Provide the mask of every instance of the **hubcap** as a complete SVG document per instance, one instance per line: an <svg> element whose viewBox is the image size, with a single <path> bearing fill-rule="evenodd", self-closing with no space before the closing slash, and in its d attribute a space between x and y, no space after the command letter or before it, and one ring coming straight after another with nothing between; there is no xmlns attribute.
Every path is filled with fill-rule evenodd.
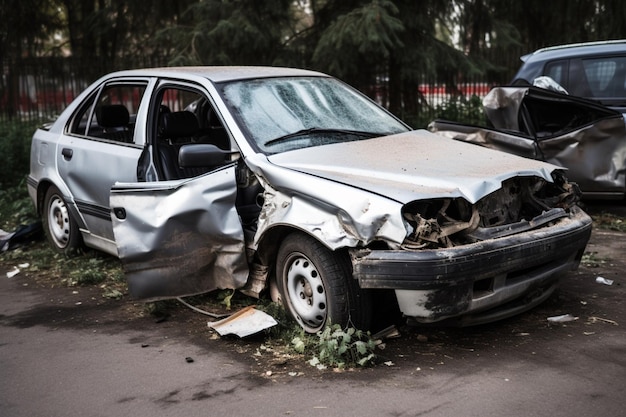
<svg viewBox="0 0 626 417"><path fill-rule="evenodd" d="M55 196L50 202L48 213L48 226L50 234L56 245L60 248L65 248L68 244L70 233L70 220L67 208L63 200Z"/></svg>
<svg viewBox="0 0 626 417"><path fill-rule="evenodd" d="M314 332L321 329L326 321L327 313L327 302L325 290L323 282L315 266L308 258L301 254L293 254L291 260L286 264L289 265L286 280L286 284L289 301L296 319L300 324L308 330Z"/></svg>

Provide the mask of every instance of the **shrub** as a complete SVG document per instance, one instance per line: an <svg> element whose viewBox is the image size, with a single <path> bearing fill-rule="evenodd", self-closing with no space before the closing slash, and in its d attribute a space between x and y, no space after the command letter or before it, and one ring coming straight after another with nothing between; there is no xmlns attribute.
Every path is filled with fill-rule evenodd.
<svg viewBox="0 0 626 417"><path fill-rule="evenodd" d="M7 231L14 231L18 226L30 224L37 220L37 215L33 204L28 194L24 177L16 185L7 187L3 186L0 189L0 229Z"/></svg>
<svg viewBox="0 0 626 417"><path fill-rule="evenodd" d="M39 123L35 122L5 121L0 123L0 189L5 189L9 187L18 185L25 177L29 171L30 149L31 138Z"/></svg>
<svg viewBox="0 0 626 417"><path fill-rule="evenodd" d="M462 96L452 98L448 101L436 107L435 114L435 119L442 119L465 124L478 125L485 125L485 116L483 110L482 100L477 95L473 95L468 99Z"/></svg>

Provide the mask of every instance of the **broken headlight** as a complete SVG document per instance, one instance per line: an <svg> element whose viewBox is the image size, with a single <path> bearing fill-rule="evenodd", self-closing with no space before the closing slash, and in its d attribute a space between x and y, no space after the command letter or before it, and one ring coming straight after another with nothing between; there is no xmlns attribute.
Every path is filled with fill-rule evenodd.
<svg viewBox="0 0 626 417"><path fill-rule="evenodd" d="M540 227L566 214L568 209L578 201L579 193L576 185L568 183L560 171L553 172L554 182L550 183L538 177L514 177L504 182L501 188L473 204L462 198L435 199L414 201L405 205L402 212L407 234L402 246L406 249L426 249L447 248L493 237L500 237L536 227Z"/></svg>

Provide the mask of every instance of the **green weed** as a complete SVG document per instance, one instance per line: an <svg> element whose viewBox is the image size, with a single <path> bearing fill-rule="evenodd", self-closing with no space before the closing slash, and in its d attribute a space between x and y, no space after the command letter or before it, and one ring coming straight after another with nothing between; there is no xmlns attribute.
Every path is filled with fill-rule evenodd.
<svg viewBox="0 0 626 417"><path fill-rule="evenodd" d="M614 214L608 213L602 213L597 215L593 215L593 221L595 226L604 229L612 230L622 232L626 232L626 221L621 217Z"/></svg>
<svg viewBox="0 0 626 417"><path fill-rule="evenodd" d="M599 267L603 265L607 262L607 260L599 257L597 256L597 252L585 252L581 260L581 264L587 267L595 268Z"/></svg>
<svg viewBox="0 0 626 417"><path fill-rule="evenodd" d="M352 367L364 367L375 363L376 356L374 352L376 343L371 337L370 333L353 328L342 329L340 325L328 325L315 336L311 335L303 335L292 338L292 345L295 351L302 354L309 352L314 356L307 362L312 366L322 369L329 367L340 369Z"/></svg>

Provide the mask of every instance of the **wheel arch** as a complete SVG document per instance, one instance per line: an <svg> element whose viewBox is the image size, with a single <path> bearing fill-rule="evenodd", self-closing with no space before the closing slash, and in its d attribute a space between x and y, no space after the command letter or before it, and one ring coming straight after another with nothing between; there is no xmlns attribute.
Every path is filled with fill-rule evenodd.
<svg viewBox="0 0 626 417"><path fill-rule="evenodd" d="M43 214L45 196L50 187L56 186L51 180L45 179L38 183L36 193L36 211L39 217Z"/></svg>
<svg viewBox="0 0 626 417"><path fill-rule="evenodd" d="M51 179L45 178L38 182L36 193L36 212L39 217L44 216L45 198L48 191L51 187L55 187L59 190L80 230L81 229L86 227L85 226L81 213L79 212L73 199L67 199L67 188L63 185L56 183Z"/></svg>
<svg viewBox="0 0 626 417"><path fill-rule="evenodd" d="M306 229L293 226L294 225L277 224L267 229L257 241L257 255L260 261L265 265L273 265L276 259L281 243L287 235L294 233L300 233L311 237L325 246L332 251L336 251L336 249L331 247L318 236Z"/></svg>

